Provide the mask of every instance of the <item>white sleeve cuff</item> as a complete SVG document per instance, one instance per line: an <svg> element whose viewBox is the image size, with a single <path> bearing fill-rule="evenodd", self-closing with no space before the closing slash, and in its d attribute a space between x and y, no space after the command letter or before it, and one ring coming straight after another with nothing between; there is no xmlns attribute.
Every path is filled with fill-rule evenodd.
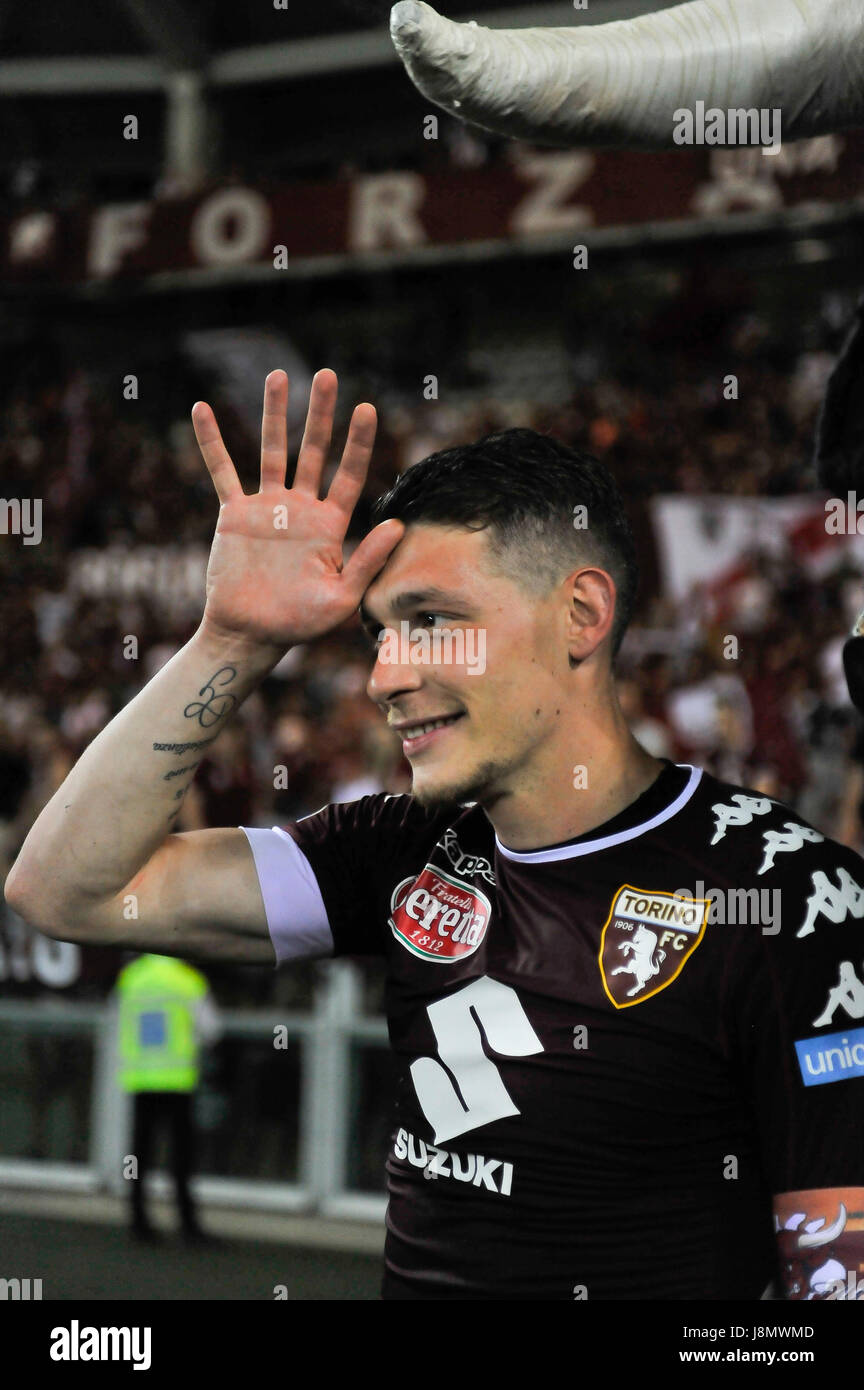
<svg viewBox="0 0 864 1390"><path fill-rule="evenodd" d="M321 892L309 861L289 834L278 826L268 829L243 827L254 858L265 909L269 931L279 965L292 960L333 955L334 942Z"/></svg>

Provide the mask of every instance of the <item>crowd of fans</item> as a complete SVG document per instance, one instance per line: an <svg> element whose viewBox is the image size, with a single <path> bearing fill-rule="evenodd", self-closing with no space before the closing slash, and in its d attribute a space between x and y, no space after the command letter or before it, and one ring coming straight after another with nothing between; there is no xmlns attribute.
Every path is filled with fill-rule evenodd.
<svg viewBox="0 0 864 1390"><path fill-rule="evenodd" d="M8 866L34 817L89 741L198 625L203 592L203 566L215 522L216 500L187 419L165 421L113 399L96 375L69 361L10 379L0 405L0 474L4 496L43 499L43 535L38 546L9 535L0 543L0 858ZM790 554L756 560L722 622L723 633L741 632L740 654L732 661L722 647L720 625L648 585L618 665L620 700L639 738L654 754L695 763L789 801L824 831L861 848L859 720L849 703L839 661L843 639L861 599L861 575L849 565L817 580ZM443 402L394 400L382 410L378 449L352 535L362 534L370 503L403 469L433 450L506 425L531 425L604 457L630 499L666 492L774 494L812 490L812 434L832 355L818 335L805 336L790 364L758 350L765 326L752 314L729 324L716 364L693 360L679 344L661 362L652 351L649 369L667 381L662 392L629 372L612 375L607 361L580 360L571 397L552 404L479 392ZM280 823L375 790L408 791L411 775L396 738L365 694L370 655L356 620L314 644L293 650L214 744L187 798L180 827ZM80 561L86 552L129 551L167 543L200 561L199 591L170 594L153 585L92 587L82 584ZM749 389L732 409L723 395L723 366L733 349ZM230 441L254 459L254 443L205 384ZM188 402L199 395L190 379Z"/></svg>

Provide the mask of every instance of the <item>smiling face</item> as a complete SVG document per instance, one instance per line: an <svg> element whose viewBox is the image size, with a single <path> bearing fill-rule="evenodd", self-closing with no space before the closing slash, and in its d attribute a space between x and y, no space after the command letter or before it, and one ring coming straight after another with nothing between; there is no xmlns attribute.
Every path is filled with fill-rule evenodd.
<svg viewBox="0 0 864 1390"><path fill-rule="evenodd" d="M366 690L398 731L412 769L412 793L425 806L475 800L488 809L511 796L538 791L553 777L570 787L570 771L560 748L572 699L568 658L568 607L563 586L544 597L528 595L510 579L500 576L489 555L487 532L435 524L413 524L365 594L360 613L369 634L381 644ZM448 660L444 643L435 661L435 647L419 633L445 629L454 634L449 656L468 657L459 662ZM485 641L485 668L472 673L470 653ZM411 650L431 649L431 661L411 660ZM422 727L433 721L447 721L429 732ZM395 638L410 632L411 644Z"/></svg>

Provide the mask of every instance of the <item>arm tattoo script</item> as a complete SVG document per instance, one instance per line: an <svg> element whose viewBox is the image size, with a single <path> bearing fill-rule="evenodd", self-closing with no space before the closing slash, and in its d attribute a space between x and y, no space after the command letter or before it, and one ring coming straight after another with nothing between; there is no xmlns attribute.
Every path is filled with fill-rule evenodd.
<svg viewBox="0 0 864 1390"><path fill-rule="evenodd" d="M226 666L219 669L199 691L199 696L207 696L206 700L190 702L183 711L186 718L196 718L202 727L210 727L236 706L238 702L236 696L224 691L218 692L216 687L223 687L231 682L236 676L236 669L230 666Z"/></svg>
<svg viewBox="0 0 864 1390"><path fill-rule="evenodd" d="M152 744L154 751L162 751L171 752L181 756L186 753L205 746L215 741L217 734L207 739L182 743L166 742L159 742Z"/></svg>

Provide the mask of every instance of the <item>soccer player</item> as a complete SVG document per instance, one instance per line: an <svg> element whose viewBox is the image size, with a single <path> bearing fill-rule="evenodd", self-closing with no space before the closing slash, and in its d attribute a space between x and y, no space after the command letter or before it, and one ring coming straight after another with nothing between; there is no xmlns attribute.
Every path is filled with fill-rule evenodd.
<svg viewBox="0 0 864 1390"><path fill-rule="evenodd" d="M316 375L293 486L285 490L287 377L276 371L266 379L259 492L245 496L208 405L194 406L195 433L221 502L202 621L196 634L92 743L36 822L6 883L9 903L37 928L62 939L215 960L287 965L303 957L374 954L387 959L389 1032L399 1071L391 1150L384 1297L395 1299L760 1299L777 1280L788 1298L858 1298L864 1290L864 862L776 801L643 751L632 735L616 701L612 666L632 609L636 580L632 538L613 479L599 462L531 431L514 430L416 463L377 506L377 523L343 566L342 541L365 478L376 426L372 406L356 406L340 466L323 501L318 494L335 411L336 376L326 369ZM360 608L377 648L367 691L400 736L413 774L412 795L370 795L276 829L171 830L201 754L290 645L316 639Z"/></svg>

